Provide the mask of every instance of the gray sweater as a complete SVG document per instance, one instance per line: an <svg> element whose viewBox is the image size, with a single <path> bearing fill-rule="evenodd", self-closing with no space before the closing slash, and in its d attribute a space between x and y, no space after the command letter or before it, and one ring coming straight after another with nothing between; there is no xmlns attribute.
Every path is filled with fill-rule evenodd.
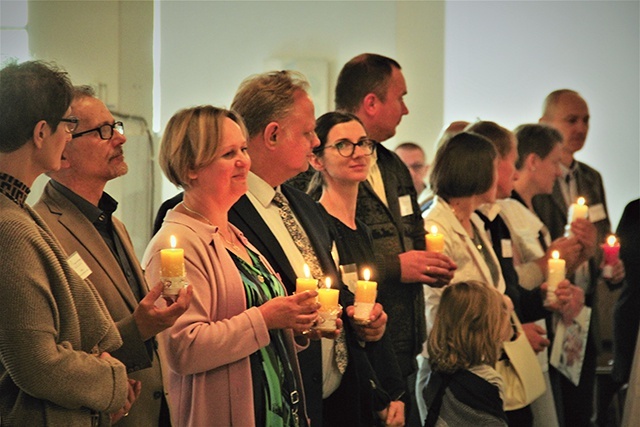
<svg viewBox="0 0 640 427"><path fill-rule="evenodd" d="M99 425L110 425L109 417L106 413L117 411L124 405L128 388L126 368L114 358L102 359L98 357L102 352L116 350L122 342L113 322L93 287L74 272L67 262L67 258L48 228L30 207L22 208L5 196L0 195L0 293L4 297L0 315L0 425L5 426L21 425L90 426L92 413L105 413L100 418Z"/></svg>

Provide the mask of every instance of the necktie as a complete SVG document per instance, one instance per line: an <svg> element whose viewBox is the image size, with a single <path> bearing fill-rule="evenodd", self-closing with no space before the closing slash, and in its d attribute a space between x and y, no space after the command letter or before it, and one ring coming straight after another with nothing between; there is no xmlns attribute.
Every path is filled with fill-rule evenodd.
<svg viewBox="0 0 640 427"><path fill-rule="evenodd" d="M306 234L301 228L296 219L287 200L282 193L276 192L272 203L279 208L279 213L294 242L301 253L310 270L313 277L320 278L324 275L316 255ZM335 359L338 369L342 375L345 372L348 360L344 329L343 327L340 334L335 341Z"/></svg>

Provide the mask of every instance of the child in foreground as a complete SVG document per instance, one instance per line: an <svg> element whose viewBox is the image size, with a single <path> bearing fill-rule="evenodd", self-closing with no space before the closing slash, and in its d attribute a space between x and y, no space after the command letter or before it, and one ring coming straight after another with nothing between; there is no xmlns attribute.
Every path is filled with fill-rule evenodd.
<svg viewBox="0 0 640 427"><path fill-rule="evenodd" d="M503 409L503 380L494 368L501 352L501 342L509 340L513 333L510 318L511 305L508 299L495 290L476 282L461 282L447 286L443 292L433 329L428 340L428 348L432 372L423 393L428 409L424 426L460 426L464 425L507 426L507 419Z"/></svg>

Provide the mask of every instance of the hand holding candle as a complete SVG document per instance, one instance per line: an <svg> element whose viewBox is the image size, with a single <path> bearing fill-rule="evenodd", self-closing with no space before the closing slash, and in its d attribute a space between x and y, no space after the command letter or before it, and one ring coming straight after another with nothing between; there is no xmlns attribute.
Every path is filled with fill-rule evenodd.
<svg viewBox="0 0 640 427"><path fill-rule="evenodd" d="M354 307L355 309L354 318L357 323L364 324L368 323L374 305L376 300L377 288L377 283L373 281L369 281L370 277L370 270L364 268L363 275L364 280L358 280L356 284L355 300Z"/></svg>
<svg viewBox="0 0 640 427"><path fill-rule="evenodd" d="M339 296L339 289L331 289L331 279L328 277L325 278L325 287L318 288L318 301L321 306L318 311L320 317L316 329L326 331L333 331L337 328L336 324L337 314L339 311L339 306L338 302Z"/></svg>
<svg viewBox="0 0 640 427"><path fill-rule="evenodd" d="M571 224L577 219L587 219L588 215L588 207L585 203L584 197L579 197L576 203L574 203L569 207L568 214L568 219L567 223L565 227L565 237L570 237L574 234L571 233Z"/></svg>
<svg viewBox="0 0 640 427"><path fill-rule="evenodd" d="M557 302L557 297L555 294L556 289L559 282L565 279L565 260L560 258L558 251L553 251L552 256L548 261L547 294L545 302L545 306Z"/></svg>
<svg viewBox="0 0 640 427"><path fill-rule="evenodd" d="M602 274L603 278L610 279L613 275L613 267L618 261L620 246L619 242L617 240L615 235L609 235L606 240L606 243L601 246L604 252L604 259L605 263Z"/></svg>
<svg viewBox="0 0 640 427"><path fill-rule="evenodd" d="M176 248L177 242L175 236L171 235L170 238L170 242L171 248L160 250L161 262L161 279L164 284L163 295L170 296L178 295L179 291L188 285L185 279L184 250L180 248Z"/></svg>
<svg viewBox="0 0 640 427"><path fill-rule="evenodd" d="M429 233L425 235L426 241L426 247L428 251L440 253L444 252L444 235L438 232L437 226L432 226Z"/></svg>

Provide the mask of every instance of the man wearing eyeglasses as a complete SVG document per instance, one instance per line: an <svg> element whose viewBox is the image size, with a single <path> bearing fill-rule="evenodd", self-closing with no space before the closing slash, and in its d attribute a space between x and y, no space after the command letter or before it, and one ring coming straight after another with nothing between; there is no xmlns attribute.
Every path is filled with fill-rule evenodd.
<svg viewBox="0 0 640 427"><path fill-rule="evenodd" d="M118 425L145 426L171 425L164 397L161 371L154 336L171 325L187 308L190 302L191 290L182 290L176 301L167 301L167 307L157 308L155 303L162 293L162 283L149 290L125 227L119 220L112 216L117 207L117 202L103 190L107 182L128 173L123 151L126 140L123 123L116 121L103 102L96 98L90 87L75 87L71 109L78 122L71 139L63 153L61 170L50 174L51 179L46 186L43 194L34 207L47 223L70 257L70 263L82 277L92 282L105 303L123 338L123 347L111 354L126 365L130 377L142 382L142 392L136 403Z"/></svg>

